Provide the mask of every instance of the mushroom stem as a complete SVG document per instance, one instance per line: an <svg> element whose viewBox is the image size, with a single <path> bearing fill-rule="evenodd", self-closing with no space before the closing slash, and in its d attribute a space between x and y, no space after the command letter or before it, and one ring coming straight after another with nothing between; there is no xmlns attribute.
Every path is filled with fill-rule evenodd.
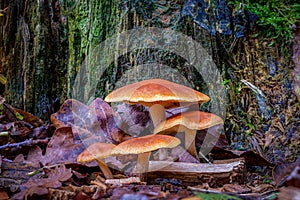
<svg viewBox="0 0 300 200"><path fill-rule="evenodd" d="M158 124L166 119L165 109L162 105L158 104L156 104L152 105L149 109L150 115L153 122L154 127L156 127Z"/></svg>
<svg viewBox="0 0 300 200"><path fill-rule="evenodd" d="M103 160L97 160L98 165L104 175L106 179L113 179L113 175L111 171L108 167Z"/></svg>
<svg viewBox="0 0 300 200"><path fill-rule="evenodd" d="M149 164L149 160L151 152L146 152L144 153L138 154L137 162L136 167L136 171L138 176L140 177L141 181L146 181L146 177L145 174L147 173Z"/></svg>
<svg viewBox="0 0 300 200"><path fill-rule="evenodd" d="M198 154L196 150L195 142L196 134L197 131L196 130L186 129L185 132L185 147L188 152L198 160L199 160L199 158Z"/></svg>

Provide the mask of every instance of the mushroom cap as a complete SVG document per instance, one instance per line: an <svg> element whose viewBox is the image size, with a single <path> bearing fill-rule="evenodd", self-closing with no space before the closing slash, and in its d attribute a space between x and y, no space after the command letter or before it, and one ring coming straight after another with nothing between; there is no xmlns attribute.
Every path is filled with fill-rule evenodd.
<svg viewBox="0 0 300 200"><path fill-rule="evenodd" d="M196 130L200 130L208 128L218 124L222 124L224 123L221 117L218 116L214 114L205 112L197 111L188 111L190 112L179 113L170 117L156 126L154 130L154 134L167 134L177 132L181 132L185 130L185 129Z"/></svg>
<svg viewBox="0 0 300 200"><path fill-rule="evenodd" d="M90 162L94 160L100 160L111 155L111 150L117 145L112 144L97 142L91 145L81 153L79 154L77 158L77 162L81 163Z"/></svg>
<svg viewBox="0 0 300 200"><path fill-rule="evenodd" d="M113 154L119 154L123 155L132 154L137 154L149 152L162 148L171 148L175 147L180 144L180 140L179 139L172 136L164 135L155 135L151 134L151 135L144 136L127 140L117 145L112 151Z"/></svg>
<svg viewBox="0 0 300 200"><path fill-rule="evenodd" d="M208 96L191 88L171 82L166 80L158 79L150 79L135 83L124 86L113 91L105 98L105 101L110 102L125 102L131 104L139 104L150 107L154 104L159 104L166 108L178 107L183 105L185 106L197 103L201 103L209 101L210 99Z"/></svg>

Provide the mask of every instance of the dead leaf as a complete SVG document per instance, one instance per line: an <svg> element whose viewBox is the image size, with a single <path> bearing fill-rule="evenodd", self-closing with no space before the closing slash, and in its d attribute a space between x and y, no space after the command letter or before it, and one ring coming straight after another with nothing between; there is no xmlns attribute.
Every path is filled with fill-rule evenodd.
<svg viewBox="0 0 300 200"><path fill-rule="evenodd" d="M9 198L8 194L4 191L0 191L0 200L5 200L9 199Z"/></svg>
<svg viewBox="0 0 300 200"><path fill-rule="evenodd" d="M289 200L287 199L294 200L298 200L300 195L300 189L295 187L289 186L291 187L284 187L280 188L280 192L278 196L278 200Z"/></svg>
<svg viewBox="0 0 300 200"><path fill-rule="evenodd" d="M224 184L223 186L223 190L226 192L228 192L236 194L241 194L250 193L251 191L251 189L245 186L236 184Z"/></svg>
<svg viewBox="0 0 300 200"><path fill-rule="evenodd" d="M27 157L27 162L31 162L36 165L42 164L42 166L47 166L55 164L62 164L77 163L77 156L83 151L85 147L82 143L78 143L76 144L74 143L74 139L71 127L63 127L56 129L56 130L48 144L44 155L42 154L42 150L39 146L35 146L30 149L28 154Z"/></svg>
<svg viewBox="0 0 300 200"><path fill-rule="evenodd" d="M120 117L121 119L121 123L120 128L132 136L139 136L145 134L147 134L153 131L153 125L150 117L149 112L146 108L141 105L128 105L123 103L116 106L116 111Z"/></svg>
<svg viewBox="0 0 300 200"><path fill-rule="evenodd" d="M295 167L291 174L287 177L286 181L286 185L290 186L294 186L295 187L300 188L300 163L299 165Z"/></svg>
<svg viewBox="0 0 300 200"><path fill-rule="evenodd" d="M187 150L180 146L178 146L176 147L171 150L171 155L173 159L179 162L198 163L201 163L189 153L188 154Z"/></svg>
<svg viewBox="0 0 300 200"><path fill-rule="evenodd" d="M222 133L223 126L221 125L216 125L214 126L204 130L197 131L196 141L196 145L197 149L201 149L202 146L206 146L206 147L211 149L215 146L221 148L225 148L229 147L229 143L224 133ZM211 138L209 141L208 138ZM202 142L206 141L205 142L205 143Z"/></svg>
<svg viewBox="0 0 300 200"><path fill-rule="evenodd" d="M22 121L26 122L30 124L34 127L37 127L43 125L44 123L41 119L35 116L30 113L24 111L20 109L15 108L5 102L5 100L1 97L2 100L1 103L3 107L3 109L2 113L3 117L1 119L1 123L5 123L18 121Z"/></svg>
<svg viewBox="0 0 300 200"><path fill-rule="evenodd" d="M276 165L272 172L273 178L278 186L282 186L285 185L288 180L292 180L297 177L297 172L299 177L299 172L295 171L300 165L300 157L293 163L283 163ZM297 179L299 179L298 182L300 179L300 178ZM294 176L293 174L294 172Z"/></svg>
<svg viewBox="0 0 300 200"><path fill-rule="evenodd" d="M62 183L72 177L71 169L66 169L65 165L59 165L61 166L56 166L55 169L48 169L46 173L47 178L30 178L26 183L22 184L21 189L21 191L13 196L13 199L26 199L31 196L35 194L39 196L40 196L48 194L48 188L58 188L62 186Z"/></svg>
<svg viewBox="0 0 300 200"><path fill-rule="evenodd" d="M253 166L272 166L274 165L267 160L257 153L256 153L253 151L242 151L230 150L222 148L220 148L216 146L217 147L214 147L211 153L213 159L218 160L226 159L239 158L244 158L246 162L246 164Z"/></svg>
<svg viewBox="0 0 300 200"><path fill-rule="evenodd" d="M73 99L69 99L64 102L59 111L51 115L51 121L56 128L66 126L72 127L73 131L75 135L75 140L92 140L95 142L120 143L126 134L119 129L117 119L113 111L107 103L101 99L97 98L88 106L78 101Z"/></svg>
<svg viewBox="0 0 300 200"><path fill-rule="evenodd" d="M44 125L44 123L41 119L34 115L30 113L24 111L20 109L14 108L15 112L22 116L21 119L26 122L31 124L32 126L37 127Z"/></svg>
<svg viewBox="0 0 300 200"><path fill-rule="evenodd" d="M30 163L34 166L40 167L45 166L49 166L57 164L77 164L77 156L87 147L85 142L84 144L81 140L74 140L73 132L71 127L61 127L56 130L48 143L44 155L41 148L36 145L30 148L27 157L26 162L23 155L18 155L14 161L15 162L23 162ZM85 164L87 166L98 166L96 161Z"/></svg>

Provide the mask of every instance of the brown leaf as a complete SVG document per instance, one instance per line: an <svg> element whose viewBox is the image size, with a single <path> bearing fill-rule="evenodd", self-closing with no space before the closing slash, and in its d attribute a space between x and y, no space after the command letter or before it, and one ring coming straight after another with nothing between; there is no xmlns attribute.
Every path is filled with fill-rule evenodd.
<svg viewBox="0 0 300 200"><path fill-rule="evenodd" d="M32 147L29 152L27 157L27 161L37 164L37 162L42 164L43 166L57 164L77 163L76 159L78 155L82 152L84 148L83 144L79 142L76 145L74 142L72 130L70 127L61 127L56 130L48 144L46 150L45 155L42 155L42 150L37 146Z"/></svg>
<svg viewBox="0 0 300 200"><path fill-rule="evenodd" d="M66 181L72 177L71 169L66 169L65 165L59 165L61 166L56 166L55 169L50 169L46 172L47 178L31 178L25 183L20 187L22 191L13 196L14 199L27 199L28 196L31 196L35 194L39 196L43 195L48 194L48 188L57 188L62 186L62 182Z"/></svg>
<svg viewBox="0 0 300 200"><path fill-rule="evenodd" d="M284 187L280 188L280 192L278 196L278 199L281 200L298 200L300 195L300 189L295 187L290 186L288 187Z"/></svg>
<svg viewBox="0 0 300 200"><path fill-rule="evenodd" d="M226 193L227 192L238 194L242 194L249 193L251 192L251 189L245 186L236 184L225 184L223 185L223 189Z"/></svg>
<svg viewBox="0 0 300 200"><path fill-rule="evenodd" d="M300 174L299 170L300 166L300 158L299 158L293 163L283 163L276 165L272 172L273 176L274 179L278 187L279 186L287 185L290 186L295 186L300 188Z"/></svg>
<svg viewBox="0 0 300 200"><path fill-rule="evenodd" d="M41 119L34 115L30 113L24 111L20 109L14 108L15 112L19 113L22 117L22 120L28 122L26 123L30 123L32 126L37 127L44 125L44 123Z"/></svg>
<svg viewBox="0 0 300 200"><path fill-rule="evenodd" d="M121 124L120 126L123 131L133 136L139 136L144 134L145 133L149 133L153 131L153 126L152 122L150 118L149 112L146 108L141 105L128 105L124 103L116 106L116 111L119 115L121 119Z"/></svg>
<svg viewBox="0 0 300 200"><path fill-rule="evenodd" d="M117 123L116 117L113 111L107 103L101 99L97 98L88 106L76 100L72 99L66 100L61 107L59 111L51 115L51 122L57 127L69 126L72 127L74 133L78 133L75 137L76 140L93 140L94 142L121 143L122 139L125 134L118 128Z"/></svg>
<svg viewBox="0 0 300 200"><path fill-rule="evenodd" d="M8 104L4 102L2 102L3 107L3 111L2 112L4 117L2 118L1 122L7 122L5 123L19 121L24 121L30 124L34 127L37 127L43 125L44 123L41 119L35 116L30 113L24 111L20 109L15 108Z"/></svg>
<svg viewBox="0 0 300 200"><path fill-rule="evenodd" d="M228 159L234 158L238 158L243 157L248 165L257 166L273 166L273 164L271 163L260 155L261 154L256 153L253 151L242 151L230 150L222 148L220 148L216 146L216 147L213 148L212 153L212 157L217 160Z"/></svg>
<svg viewBox="0 0 300 200"><path fill-rule="evenodd" d="M207 147L211 147L211 149L215 146L221 148L225 148L229 147L229 144L225 134L222 134L222 128L224 128L220 125L216 125L214 126L204 130L197 131L196 141L196 145L197 149L200 149L203 145ZM212 138L211 140L207 140L207 138ZM206 143L204 144L203 142L205 141ZM209 143L206 142L209 141Z"/></svg>
<svg viewBox="0 0 300 200"><path fill-rule="evenodd" d="M171 154L173 158L178 158L178 162L182 162L195 163L201 163L189 153L188 154L187 150L180 146L178 146L176 147L171 150Z"/></svg>
<svg viewBox="0 0 300 200"><path fill-rule="evenodd" d="M8 194L4 191L0 191L0 200L5 200L9 199L9 198Z"/></svg>

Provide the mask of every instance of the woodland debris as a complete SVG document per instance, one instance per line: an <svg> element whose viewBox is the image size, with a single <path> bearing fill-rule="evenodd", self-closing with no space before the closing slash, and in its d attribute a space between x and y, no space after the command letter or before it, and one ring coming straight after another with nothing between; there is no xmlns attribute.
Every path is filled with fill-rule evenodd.
<svg viewBox="0 0 300 200"><path fill-rule="evenodd" d="M46 178L33 177L29 179L26 183L22 184L22 187L20 187L21 191L13 196L14 199L26 199L31 196L35 194L39 195L40 196L48 194L48 188L58 188L62 186L62 182L66 181L72 177L71 169L66 169L65 165L63 165L55 167L55 169L49 169L44 173L46 174Z"/></svg>
<svg viewBox="0 0 300 200"><path fill-rule="evenodd" d="M30 163L20 162L13 162L9 160L5 159L2 159L1 167L0 182L0 187L4 188L8 188L11 192L16 192L21 184L26 182L31 177L26 174L28 174L38 169L38 168Z"/></svg>
<svg viewBox="0 0 300 200"><path fill-rule="evenodd" d="M235 183L242 184L245 179L245 163L244 159L238 159L234 160L224 160L222 164L193 163L174 162L162 161L149 161L149 171L147 175L150 183L154 181L157 178L163 177L169 179L177 179L182 181L182 185L190 186L197 185L203 183L208 183L212 187L216 187L228 183Z"/></svg>
<svg viewBox="0 0 300 200"><path fill-rule="evenodd" d="M117 143L121 142L126 135L118 126L119 123L117 119L119 118L114 112L110 106L100 98L97 98L88 106L74 99L69 99L64 102L61 107L59 111L51 115L51 121L56 128L66 126L71 127L75 135L74 136L75 140L81 140L88 144L88 140L89 141L96 142Z"/></svg>
<svg viewBox="0 0 300 200"><path fill-rule="evenodd" d="M299 63L300 57L300 20L298 19L292 27L293 33L293 47L292 45L293 51L293 56L292 58L295 66L293 72L293 78L294 92L297 96L299 100L300 98L300 61Z"/></svg>
<svg viewBox="0 0 300 200"><path fill-rule="evenodd" d="M39 144L47 144L49 140L48 138L46 139L37 139L35 140L31 138L20 142L14 143L8 143L4 145L0 146L0 151L3 150L10 148L16 148L29 147Z"/></svg>
<svg viewBox="0 0 300 200"><path fill-rule="evenodd" d="M280 192L278 196L278 199L281 200L285 200L289 199L294 200L298 200L300 196L300 189L296 187L290 186L288 187L284 187L280 188Z"/></svg>
<svg viewBox="0 0 300 200"><path fill-rule="evenodd" d="M224 158L230 159L241 158L245 159L245 161L247 165L256 166L273 166L273 164L271 163L259 154L251 150L247 151L243 151L231 150L223 148L217 147L216 145L211 152L212 156L215 160L221 160Z"/></svg>
<svg viewBox="0 0 300 200"><path fill-rule="evenodd" d="M9 199L9 198L8 194L4 191L0 191L0 200L5 200Z"/></svg>
<svg viewBox="0 0 300 200"><path fill-rule="evenodd" d="M143 181L142 183L139 177L127 177L129 178L115 179L108 179L105 181L105 185L106 184L114 186L118 186L132 184L143 184Z"/></svg>
<svg viewBox="0 0 300 200"><path fill-rule="evenodd" d="M273 178L278 186L280 186L287 185L289 181L291 186L292 185L291 182L295 181L296 184L297 180L296 182L297 178L299 180L297 181L300 182L299 174L300 174L299 170L300 164L300 156L295 162L291 163L283 163L276 165L272 172L273 176ZM295 185L293 186L295 186L300 188L300 186ZM299 184L300 185L300 183L297 183ZM297 177L298 174L298 178Z"/></svg>
<svg viewBox="0 0 300 200"><path fill-rule="evenodd" d="M150 132L153 130L153 125L149 115L149 112L147 108L141 105L128 105L124 103L123 103L116 106L116 111L120 117L121 121L120 128L127 133L130 133L131 136L140 136Z"/></svg>

